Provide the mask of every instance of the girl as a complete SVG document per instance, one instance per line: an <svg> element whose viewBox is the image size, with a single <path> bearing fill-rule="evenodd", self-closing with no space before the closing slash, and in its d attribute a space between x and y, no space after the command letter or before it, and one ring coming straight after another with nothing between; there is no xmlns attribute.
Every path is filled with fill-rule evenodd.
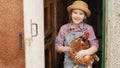
<svg viewBox="0 0 120 68"><path fill-rule="evenodd" d="M88 41L89 39L90 44L90 48L88 49L79 51L75 57L80 59L84 56L87 55L91 55L97 52L98 50L98 40L97 40L93 30L92 26L89 25L84 22L84 20L87 20L85 19L91 15L90 9L89 11L88 6L84 1L78 0L76 1L74 1L72 5L71 3L71 5L67 7L67 10L70 16L71 21L67 24L66 24L61 27L57 37L56 38L55 43L55 47L58 52L63 52L65 53L64 60L64 68L72 68L76 65L67 57L70 55L70 51L72 51L72 48L69 47L71 41L81 36L86 32L90 33L89 34ZM79 67L80 68L86 68L88 67L81 64ZM92 68L92 66L90 67Z"/></svg>

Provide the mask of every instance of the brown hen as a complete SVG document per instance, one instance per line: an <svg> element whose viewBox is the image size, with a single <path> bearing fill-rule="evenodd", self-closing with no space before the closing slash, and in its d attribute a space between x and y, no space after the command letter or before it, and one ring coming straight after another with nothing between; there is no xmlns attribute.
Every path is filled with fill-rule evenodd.
<svg viewBox="0 0 120 68"><path fill-rule="evenodd" d="M81 50L84 50L90 48L89 43L88 39L87 41L89 34L90 33L85 32L83 36L74 40L71 42L70 46L72 49L72 53L71 51L69 58L77 65L73 68L76 68L81 64L88 66L88 68L92 65L95 60L98 61L99 61L99 57L95 54L89 55L90 56L85 56L81 59L78 59L75 57L77 53Z"/></svg>

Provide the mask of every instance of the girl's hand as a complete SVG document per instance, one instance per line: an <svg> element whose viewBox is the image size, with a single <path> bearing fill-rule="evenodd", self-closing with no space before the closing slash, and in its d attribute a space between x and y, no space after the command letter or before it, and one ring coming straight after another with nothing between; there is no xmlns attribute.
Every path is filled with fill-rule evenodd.
<svg viewBox="0 0 120 68"><path fill-rule="evenodd" d="M67 46L64 46L65 52L71 52L72 50L72 48Z"/></svg>
<svg viewBox="0 0 120 68"><path fill-rule="evenodd" d="M86 54L87 56L87 50L81 50L76 54L75 58L80 59L82 59Z"/></svg>
<svg viewBox="0 0 120 68"><path fill-rule="evenodd" d="M95 46L94 46L90 47L90 48L85 50L81 50L77 53L75 57L79 59L82 59L84 56L91 55L97 52L98 48Z"/></svg>

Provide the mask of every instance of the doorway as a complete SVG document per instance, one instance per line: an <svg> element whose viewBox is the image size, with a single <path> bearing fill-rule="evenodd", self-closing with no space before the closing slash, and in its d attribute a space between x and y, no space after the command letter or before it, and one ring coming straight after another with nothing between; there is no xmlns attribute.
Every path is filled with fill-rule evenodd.
<svg viewBox="0 0 120 68"><path fill-rule="evenodd" d="M62 68L63 66L64 56L63 58L64 54L60 54L55 52L54 48L55 46L51 44L54 44L54 41L57 34L59 30L62 25L68 23L69 19L67 9L66 9L68 5L73 4L71 3L75 0L54 0L48 1L50 0L44 0L44 21L45 21L44 23L45 37L46 35L45 40L46 40L45 43L46 44L45 47L45 66L48 66L44 68ZM95 34L99 42L99 49L97 53L98 57L99 55L100 60L99 62L95 62L93 65L93 68L101 68L102 61L101 63L102 55L102 0L84 0L89 6L90 11L91 9L92 14L88 20L88 22L87 23L91 25L94 28ZM54 14L52 17L51 14ZM52 25L52 29L51 27ZM47 6L49 7L46 7Z"/></svg>
<svg viewBox="0 0 120 68"><path fill-rule="evenodd" d="M97 53L98 57L99 55L100 61L99 62L95 62L93 65L94 68L101 68L102 61L101 63L102 55L102 0L83 0L89 5L89 9L90 9L92 14L88 19L87 23L89 24L94 28L95 34L99 42L99 49ZM74 0L57 0L57 31L59 31L60 27L64 24L68 23L69 19L68 20L69 17L67 16L69 16L67 12L67 9L66 9L68 5L72 4ZM62 54L58 55L60 54L56 54L59 56L57 62L58 60L58 67L62 68L60 67L64 59L63 60L63 56L60 55Z"/></svg>

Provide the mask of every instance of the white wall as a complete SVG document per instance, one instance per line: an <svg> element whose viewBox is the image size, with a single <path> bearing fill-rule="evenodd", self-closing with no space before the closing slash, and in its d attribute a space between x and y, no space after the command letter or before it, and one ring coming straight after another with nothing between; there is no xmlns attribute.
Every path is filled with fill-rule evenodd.
<svg viewBox="0 0 120 68"><path fill-rule="evenodd" d="M120 0L107 0L107 9L106 7L107 13L106 11L107 15L106 17L107 19L107 23L106 21L107 27L107 36L106 34L107 39L106 44L106 51L105 49L106 53L106 58L107 58L105 62L106 62L105 68L120 68Z"/></svg>
<svg viewBox="0 0 120 68"><path fill-rule="evenodd" d="M25 36L24 34L25 38L25 54L26 58L25 56L26 62L26 68L44 68L44 34L43 19L43 0L23 0L24 8L24 30ZM32 34L31 31L32 26L31 28L31 23L36 23L38 26L38 35L36 37L32 37L31 34Z"/></svg>

